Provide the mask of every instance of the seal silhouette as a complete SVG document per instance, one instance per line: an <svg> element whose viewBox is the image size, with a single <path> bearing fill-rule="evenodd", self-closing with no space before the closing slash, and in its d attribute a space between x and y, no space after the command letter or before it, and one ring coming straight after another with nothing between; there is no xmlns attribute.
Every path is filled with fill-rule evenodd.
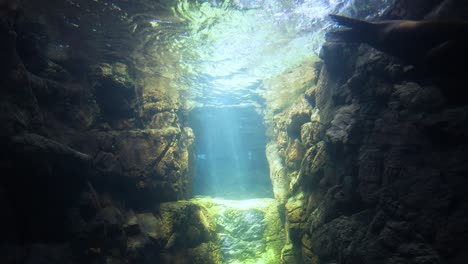
<svg viewBox="0 0 468 264"><path fill-rule="evenodd" d="M365 43L381 51L394 56L400 58L409 63L419 64L428 62L446 60L447 56L457 56L461 55L460 51L463 51L463 55L467 54L466 50L468 41L468 21L456 20L445 20L447 21L433 20L414 21L406 20L393 20L377 22L370 22L334 14L330 14L331 19L340 25L349 28L345 30L329 32L327 35L327 41L339 41L361 43Z"/></svg>
<svg viewBox="0 0 468 264"><path fill-rule="evenodd" d="M331 14L332 20L349 29L328 32L326 36L327 41L359 43L365 43L385 53L401 59L404 63L414 65L413 78L421 82L435 82L450 104L468 104L468 89L461 89L468 81L468 25L468 21L460 20L424 20L420 21L400 20L395 20L376 22L372 22Z"/></svg>

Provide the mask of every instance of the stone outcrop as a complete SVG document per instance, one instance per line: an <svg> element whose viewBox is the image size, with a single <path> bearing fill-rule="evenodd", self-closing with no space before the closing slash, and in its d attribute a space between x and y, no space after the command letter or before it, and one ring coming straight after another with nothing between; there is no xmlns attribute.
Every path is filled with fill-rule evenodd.
<svg viewBox="0 0 468 264"><path fill-rule="evenodd" d="M31 16L35 11L33 3L25 10L0 11L0 47L1 69L0 110L1 134L0 169L4 177L0 186L0 203L5 213L1 220L2 242L0 263L36 262L46 258L48 263L145 263L159 261L166 263L217 263L216 237L213 228L206 226L205 209L190 203L165 203L189 198L191 194L192 170L189 161L192 157L191 147L194 139L192 130L184 124L183 99L178 91L171 90L164 77L152 77L139 71L132 60L105 59L101 56L83 58L64 44L59 46L50 39L69 41L74 37L60 35L56 22ZM195 259L190 262L179 262L185 259Z"/></svg>
<svg viewBox="0 0 468 264"><path fill-rule="evenodd" d="M279 203L279 210L285 215L286 243L283 248L281 259L282 263L298 263L300 254L298 247L294 243L301 237L298 237L304 221L303 211L302 194L297 192L297 187L302 184L300 179L302 174L301 169L304 156L307 156L307 148L301 138L312 136L302 131L303 125L311 125L311 117L315 116L312 104L314 99L308 88L315 87L318 72L314 67L319 60L315 59L285 74L274 78L265 82L267 92L265 96L267 108L265 117L267 126L271 128L270 133L272 140L268 144L266 152L270 166L270 176L275 197ZM309 97L302 96L308 90ZM285 93L289 93L287 97L283 97Z"/></svg>
<svg viewBox="0 0 468 264"><path fill-rule="evenodd" d="M275 200L263 200L260 206L242 206L238 203L191 197L194 133L187 124L186 91L175 89L170 81L181 73L154 70L175 69L177 57L155 36L145 46L130 38L134 31L146 37L144 24L149 28L152 17L125 17L113 4L99 10L102 1L78 1L88 12L78 26L70 14L79 10L76 1L55 1L56 6L40 1L24 0L29 5L24 9L0 10L0 159L0 205L2 212L0 219L0 263L214 263L284 263L345 264L400 263L463 264L467 258L468 197L466 193L468 166L468 110L465 92L461 92L456 104L444 95L448 88L456 98L464 79L454 79L445 84L419 72L415 68L364 45L325 43L321 55L262 83L265 93L265 122L270 141L266 149ZM402 1L384 15L390 18L450 17L463 11L463 1ZM156 47L164 51L153 58L133 53ZM39 16L37 11L48 9L52 16ZM115 28L104 28L111 21L116 21ZM178 22L175 18L159 24Z"/></svg>
<svg viewBox="0 0 468 264"><path fill-rule="evenodd" d="M466 193L461 186L466 186L466 155L461 152L466 147L466 106L443 96L445 87L428 75L417 75L412 67L369 47L339 43L325 43L320 54L324 64L315 64L317 75L306 82L307 76L302 75L300 81L303 93L292 100L292 104L278 111L275 102L278 98L267 99L267 121L271 121L272 130L269 157L281 157L274 161L272 168L283 176L278 179L272 174L273 185L284 187L274 189L276 195L286 201L284 205L288 243L283 249L282 263L464 263L467 257L465 249L468 243L464 228L468 222ZM266 82L267 90L275 82ZM295 73L284 73L284 78ZM276 164L282 164L281 171Z"/></svg>

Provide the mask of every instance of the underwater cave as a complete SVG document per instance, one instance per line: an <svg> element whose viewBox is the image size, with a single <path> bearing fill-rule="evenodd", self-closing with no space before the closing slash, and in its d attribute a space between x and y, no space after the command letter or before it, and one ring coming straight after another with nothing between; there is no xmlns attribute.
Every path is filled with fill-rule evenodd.
<svg viewBox="0 0 468 264"><path fill-rule="evenodd" d="M468 3L463 0L71 0L64 1L0 0L0 169L2 177L0 184L0 263L55 264L302 264L465 264L468 257L468 153L468 96L467 81Z"/></svg>

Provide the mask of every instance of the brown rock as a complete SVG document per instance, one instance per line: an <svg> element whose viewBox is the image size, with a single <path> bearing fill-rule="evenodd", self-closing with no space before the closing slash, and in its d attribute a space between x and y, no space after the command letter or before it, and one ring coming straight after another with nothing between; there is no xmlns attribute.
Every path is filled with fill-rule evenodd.
<svg viewBox="0 0 468 264"><path fill-rule="evenodd" d="M305 153L305 149L304 147L300 141L296 139L291 143L289 145L286 151L286 164L289 169L295 170L299 169L301 163L304 155Z"/></svg>

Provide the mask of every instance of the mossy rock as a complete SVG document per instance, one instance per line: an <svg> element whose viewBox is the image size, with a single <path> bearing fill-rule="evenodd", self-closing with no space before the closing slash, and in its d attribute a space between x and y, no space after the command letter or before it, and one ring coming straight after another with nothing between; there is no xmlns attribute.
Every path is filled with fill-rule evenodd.
<svg viewBox="0 0 468 264"><path fill-rule="evenodd" d="M265 263L274 264L279 263L281 250L285 242L284 232L278 211L278 203L273 199L232 200L225 200L209 198L197 198L192 200L206 208L216 223L216 231L219 237L220 251L222 257L223 263L235 264L236 263Z"/></svg>
<svg viewBox="0 0 468 264"><path fill-rule="evenodd" d="M303 145L300 141L296 139L289 145L286 151L286 164L288 168L295 170L299 169L303 158L305 153L305 149Z"/></svg>

